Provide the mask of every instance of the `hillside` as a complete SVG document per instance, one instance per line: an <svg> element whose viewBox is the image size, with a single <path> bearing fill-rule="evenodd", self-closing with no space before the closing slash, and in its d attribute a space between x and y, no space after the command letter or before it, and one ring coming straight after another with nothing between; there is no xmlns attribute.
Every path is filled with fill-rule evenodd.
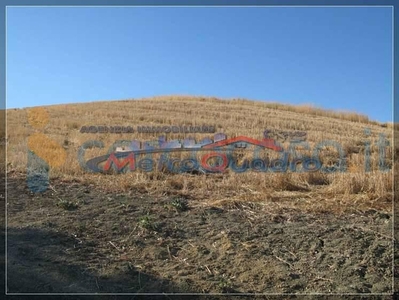
<svg viewBox="0 0 399 300"><path fill-rule="evenodd" d="M145 99L47 106L45 109L49 115L43 118L48 122L43 129L35 130L28 122L29 109L11 110L7 111L8 132L8 153L7 158L10 170L17 172L26 172L27 160L28 136L36 132L43 133L55 143L50 150L58 155L49 174L54 177L75 178L91 183L98 183L101 188L124 191L131 189L137 189L154 195L173 194L198 200L203 204L208 202L260 200L275 199L282 193L283 200L289 197L287 190L296 197L295 185L302 195L304 186L313 199L300 204L288 200L287 205L299 205L309 209L322 209L335 203L319 202L319 197L328 198L345 195L336 209L344 208L346 204L351 206L354 198L358 198L361 204L379 206L389 210L392 185L390 172L378 172L379 155L378 134L383 133L388 140L392 140L392 128L384 127L375 122L369 121L367 117L353 113L326 111L308 106L291 106L274 103L255 102L247 100L222 100L214 98L188 97L179 96ZM219 174L214 176L193 176L189 174L174 174L135 172L122 175L106 176L85 173L79 164L77 157L78 150L87 140L98 140L104 143L104 149L86 150L85 160L107 153L110 146L117 140L157 141L161 133L106 133L80 133L81 126L97 126L130 126L134 128L141 126L192 126L213 125L217 132L223 132L227 137L246 136L261 140L265 129L273 131L305 131L311 150L321 141L330 140L339 143L346 155L348 172L329 174L318 172L295 173L289 172L279 173L257 173L248 171L244 173L227 172L224 176ZM214 135L203 133L165 133L167 140L183 139L193 135L197 140ZM326 163L336 162L338 158L338 151L330 147L324 147L320 152ZM366 141L371 141L370 172L365 172L364 151ZM40 152L44 143L51 143L46 140L31 138L32 148ZM392 165L392 154L390 147L386 147L385 162L388 167ZM287 152L290 144L288 140L284 141L278 140ZM366 136L364 130L370 128L371 136ZM301 153L311 155L310 151Z"/></svg>
<svg viewBox="0 0 399 300"><path fill-rule="evenodd" d="M7 110L7 172L8 284L9 292L114 293L293 293L303 294L324 293L391 293L393 272L392 213L392 125L375 122L357 113L328 111L310 106L292 106L275 103L183 96L166 96L157 98L110 101ZM29 181L40 158L47 161L50 175L49 186L44 192L33 193ZM304 171L305 160L295 161L301 154L304 159L314 156L318 144L321 170ZM159 152L164 145L175 150L169 153L168 163L159 163L165 153ZM202 141L203 147L194 154L187 148ZM199 169L188 168L190 160L201 162ZM289 162L287 169L275 162L284 157ZM156 163L152 171L146 172L149 161ZM84 126L90 131L104 131L95 133L80 132ZM183 165L190 171L176 173ZM342 147L343 159L334 145ZM83 151L82 145L96 145ZM104 173L91 173L96 167ZM302 144L292 142L300 136ZM143 151L134 155L127 150ZM296 154L288 149L295 145ZM125 142L113 146L118 139ZM316 164L308 163L309 170ZM123 170L122 162L128 163Z"/></svg>

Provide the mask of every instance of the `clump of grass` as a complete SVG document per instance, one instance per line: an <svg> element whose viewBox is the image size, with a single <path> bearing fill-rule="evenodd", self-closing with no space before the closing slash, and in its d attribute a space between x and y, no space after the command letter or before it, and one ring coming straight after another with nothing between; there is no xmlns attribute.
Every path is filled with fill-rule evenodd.
<svg viewBox="0 0 399 300"><path fill-rule="evenodd" d="M75 130L79 128L79 124L76 122L68 122L66 125L69 130Z"/></svg>
<svg viewBox="0 0 399 300"><path fill-rule="evenodd" d="M330 184L330 181L327 174L326 173L316 172L310 172L306 173L307 177L306 180L308 184L313 185L326 185Z"/></svg>
<svg viewBox="0 0 399 300"><path fill-rule="evenodd" d="M187 200L183 198L176 198L171 201L171 205L178 211L187 211L189 208Z"/></svg>
<svg viewBox="0 0 399 300"><path fill-rule="evenodd" d="M151 217L148 214L141 217L140 217L138 222L141 227L145 229L155 231L159 231L160 229L160 225L156 222L153 221Z"/></svg>
<svg viewBox="0 0 399 300"><path fill-rule="evenodd" d="M370 196L370 199L389 197L391 196L393 184L392 176L391 172L372 172L368 173L342 174L333 174L331 189L337 194L346 194L344 195L364 193Z"/></svg>
<svg viewBox="0 0 399 300"><path fill-rule="evenodd" d="M59 199L59 203L58 201L57 206L66 210L74 210L78 208L79 206L77 202L76 203L68 200Z"/></svg>
<svg viewBox="0 0 399 300"><path fill-rule="evenodd" d="M218 286L222 292L223 293L228 293L233 291L231 282L229 281L231 280L226 280L225 278L221 278L219 281Z"/></svg>

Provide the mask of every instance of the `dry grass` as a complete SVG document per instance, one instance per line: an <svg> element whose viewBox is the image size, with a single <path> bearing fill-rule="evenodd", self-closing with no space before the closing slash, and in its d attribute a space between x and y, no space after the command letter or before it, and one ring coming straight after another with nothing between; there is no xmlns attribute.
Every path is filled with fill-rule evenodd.
<svg viewBox="0 0 399 300"><path fill-rule="evenodd" d="M49 162L51 169L50 177L60 177L66 180L77 178L84 182L94 184L99 188L117 191L136 189L155 196L179 195L196 201L198 205L224 204L239 201L249 201L294 207L310 210L341 210L356 203L356 208L376 207L389 209L392 195L392 172L381 172L378 168L379 161L377 141L379 133L383 133L391 141L393 133L393 125L370 121L367 116L351 112L328 111L308 105L296 106L265 102L256 102L243 99L224 100L215 98L180 96L170 96L145 99L48 106L44 108L7 110L8 171L26 172L28 147ZM301 154L310 155L315 145L324 140L333 140L341 145L345 153L348 171L344 173L325 174L320 172L308 173L260 173L254 172L236 173L229 171L224 174L204 175L172 174L157 172L145 173L138 171L131 173L115 175L86 174L79 165L76 152L85 141L98 140L104 143L104 149L87 149L85 158L89 159L106 153L116 140L157 140L158 135L149 133L95 134L81 134L78 129L86 125L131 126L186 125L191 126L214 125L217 132L223 132L229 137L243 135L258 139L262 139L265 128L285 131L306 130L310 150L296 148ZM337 160L339 154L332 148L321 150L321 159L325 166ZM371 142L370 172L365 172L364 165L365 140ZM385 164L392 167L392 148L386 147ZM182 139L190 134L171 134L166 135L168 139ZM210 134L195 134L197 141ZM364 128L370 128L371 136L365 136ZM248 152L243 152L242 159L249 158ZM290 143L284 142L283 146L286 150ZM188 154L180 154L175 157L186 157Z"/></svg>

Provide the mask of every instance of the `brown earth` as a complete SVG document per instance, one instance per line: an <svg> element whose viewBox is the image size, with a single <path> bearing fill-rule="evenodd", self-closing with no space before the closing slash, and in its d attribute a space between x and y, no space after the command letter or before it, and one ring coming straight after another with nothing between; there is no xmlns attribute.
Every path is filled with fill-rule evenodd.
<svg viewBox="0 0 399 300"><path fill-rule="evenodd" d="M212 207L199 205L198 200L175 198L168 196L153 197L133 189L127 193L110 193L81 182L52 179L52 188L41 194L33 194L27 189L24 177L17 174L10 174L8 178L7 209L7 273L8 293L219 293L306 294L354 294L392 293L393 264L392 213L373 209L361 211L354 208L342 214L307 212L282 207L278 210L269 211L266 204L247 202L235 202L225 206ZM391 299L387 296L375 296L375 299ZM296 297L287 295L286 299Z"/></svg>

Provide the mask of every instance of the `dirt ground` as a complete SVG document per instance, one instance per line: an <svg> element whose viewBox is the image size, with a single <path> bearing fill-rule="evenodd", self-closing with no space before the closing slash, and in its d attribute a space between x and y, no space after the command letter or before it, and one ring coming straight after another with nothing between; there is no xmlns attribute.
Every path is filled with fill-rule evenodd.
<svg viewBox="0 0 399 300"><path fill-rule="evenodd" d="M266 205L248 203L217 207L204 207L187 199L167 197L152 198L137 191L117 194L105 192L78 182L51 181L52 188L41 194L33 194L27 189L24 177L10 175L8 179L7 210L7 293L219 293L306 294L391 293L393 272L392 213L370 209L366 211L353 210L341 215L326 213L311 214L281 207L280 211L269 212ZM391 296L377 296L373 299L391 299ZM287 295L286 299L296 297Z"/></svg>

